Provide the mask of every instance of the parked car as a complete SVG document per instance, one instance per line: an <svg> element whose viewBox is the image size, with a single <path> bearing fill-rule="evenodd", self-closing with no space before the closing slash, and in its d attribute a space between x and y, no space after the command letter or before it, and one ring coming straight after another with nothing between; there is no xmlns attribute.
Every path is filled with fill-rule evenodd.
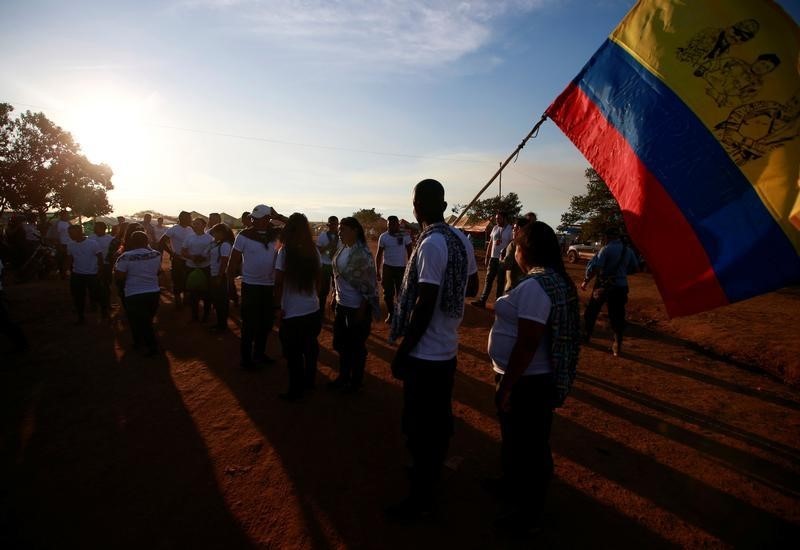
<svg viewBox="0 0 800 550"><path fill-rule="evenodd" d="M589 261L602 247L601 242L596 241L594 242L575 243L569 246L566 253L567 259L569 263L576 263L580 260Z"/></svg>

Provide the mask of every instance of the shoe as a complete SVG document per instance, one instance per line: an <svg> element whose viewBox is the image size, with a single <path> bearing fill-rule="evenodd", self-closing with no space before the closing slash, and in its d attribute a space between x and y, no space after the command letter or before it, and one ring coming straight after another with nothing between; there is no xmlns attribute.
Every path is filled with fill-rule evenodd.
<svg viewBox="0 0 800 550"><path fill-rule="evenodd" d="M424 503L408 497L403 500L395 504L388 506L384 509L384 515L389 522L409 523L417 521L429 521L435 517L435 509L431 503Z"/></svg>
<svg viewBox="0 0 800 550"><path fill-rule="evenodd" d="M614 357L618 357L621 353L621 345L618 341L614 341L612 344L611 350Z"/></svg>
<svg viewBox="0 0 800 550"><path fill-rule="evenodd" d="M477 299L479 300L475 300L471 301L471 305L475 307L481 308L485 308L485 300Z"/></svg>

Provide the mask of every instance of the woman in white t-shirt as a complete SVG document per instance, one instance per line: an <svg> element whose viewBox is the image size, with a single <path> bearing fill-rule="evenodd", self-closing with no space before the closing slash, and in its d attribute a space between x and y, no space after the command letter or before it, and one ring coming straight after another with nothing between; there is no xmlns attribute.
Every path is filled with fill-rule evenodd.
<svg viewBox="0 0 800 550"><path fill-rule="evenodd" d="M541 221L526 224L517 237L515 255L519 265L525 275L512 290L497 300L495 306L496 319L489 335L488 350L496 376L496 401L502 436L501 449L503 472L500 493L508 499L506 513L498 519L497 527L519 535L538 525L542 515L546 493L553 473L553 464L549 441L554 407L561 406L574 376L580 340L580 315L575 285L564 269L559 243L552 229Z"/></svg>
<svg viewBox="0 0 800 550"><path fill-rule="evenodd" d="M356 218L346 217L341 220L339 226L339 235L343 247L337 251L332 260L335 286L336 310L334 322L333 347L339 354L339 376L329 383L329 387L350 392L358 390L362 383L367 354L366 341L370 333L372 318L377 319L380 313L376 284L376 270L375 263L367 244L363 228Z"/></svg>
<svg viewBox="0 0 800 550"><path fill-rule="evenodd" d="M295 213L290 216L281 236L282 246L277 255L275 265L275 303L280 305L278 318L280 323L279 336L289 372L288 392L280 394L281 398L292 401L301 398L305 389L314 387L319 353L318 338L321 328L321 316L318 292L321 274L321 258L313 240L306 215Z"/></svg>
<svg viewBox="0 0 800 550"><path fill-rule="evenodd" d="M191 224L192 234L187 236L182 245L180 253L184 259L187 270L186 289L189 293L191 316L193 321L199 321L199 301L203 301L203 308L202 323L207 322L210 312L211 302L209 290L211 273L210 268L210 255L214 240L205 230L206 222L201 218L195 218Z"/></svg>
<svg viewBox="0 0 800 550"><path fill-rule="evenodd" d="M160 288L158 278L161 265L161 253L150 248L147 234L143 231L134 231L127 240L125 250L116 261L115 270L115 278L120 282L124 292L127 316L131 329L135 350L144 344L146 356L153 356L159 352L153 327L153 321L159 304Z"/></svg>
<svg viewBox="0 0 800 550"><path fill-rule="evenodd" d="M211 228L209 233L214 240L210 253L210 287L211 299L216 313L217 323L211 327L211 332L224 332L228 329L227 322L229 311L229 301L228 280L226 272L229 259L235 237L231 229L224 223L218 223Z"/></svg>

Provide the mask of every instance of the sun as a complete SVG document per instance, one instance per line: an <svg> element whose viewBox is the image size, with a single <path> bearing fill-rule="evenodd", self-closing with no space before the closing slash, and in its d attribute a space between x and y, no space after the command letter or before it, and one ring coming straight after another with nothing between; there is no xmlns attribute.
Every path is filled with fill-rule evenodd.
<svg viewBox="0 0 800 550"><path fill-rule="evenodd" d="M91 162L107 164L116 171L137 161L148 144L145 116L148 102L116 93L107 92L93 95L83 99L73 113L70 131L84 153Z"/></svg>

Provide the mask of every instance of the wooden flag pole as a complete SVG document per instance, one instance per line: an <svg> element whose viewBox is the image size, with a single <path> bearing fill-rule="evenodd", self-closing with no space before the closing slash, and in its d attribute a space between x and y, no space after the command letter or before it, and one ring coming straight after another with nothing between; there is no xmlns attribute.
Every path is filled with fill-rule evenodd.
<svg viewBox="0 0 800 550"><path fill-rule="evenodd" d="M469 209L478 201L480 197L501 173L510 161L516 157L530 139L536 136L539 128L547 118L545 114L540 119L533 128L506 160L501 164L499 168L492 177L477 194L472 200L462 211L453 223L454 227L462 218Z"/></svg>

